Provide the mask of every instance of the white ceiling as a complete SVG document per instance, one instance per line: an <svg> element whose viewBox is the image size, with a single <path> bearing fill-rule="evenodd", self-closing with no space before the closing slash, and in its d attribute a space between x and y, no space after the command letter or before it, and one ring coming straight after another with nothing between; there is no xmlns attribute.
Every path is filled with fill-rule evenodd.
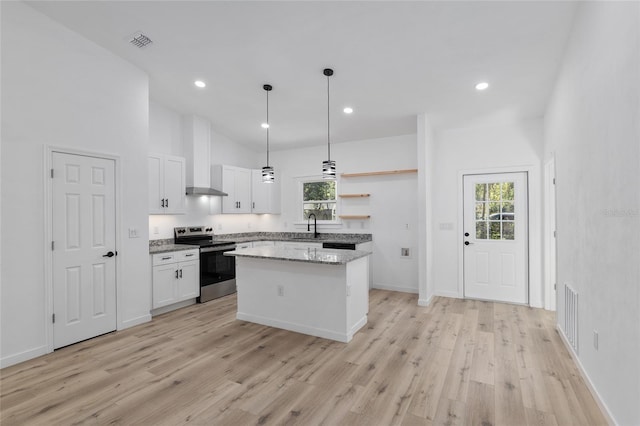
<svg viewBox="0 0 640 426"><path fill-rule="evenodd" d="M259 126L265 119L265 93L261 85L269 82L274 88L270 95L271 146L273 150L326 143L326 78L321 71L328 66L336 70L331 80L331 142L346 141L415 133L417 114L427 113L437 128L468 126L541 116L552 88L577 5L573 2L471 1L444 2L358 1L287 1L283 2L155 1L35 1L28 4L149 73L151 99L181 113L195 113L209 118L216 130L235 141L262 150L266 132ZM126 37L140 30L153 40L153 44L143 49L132 47ZM481 80L492 84L486 92L477 92L473 86ZM207 89L196 89L192 83L196 79L207 81ZM348 117L341 111L348 104L356 111Z"/></svg>

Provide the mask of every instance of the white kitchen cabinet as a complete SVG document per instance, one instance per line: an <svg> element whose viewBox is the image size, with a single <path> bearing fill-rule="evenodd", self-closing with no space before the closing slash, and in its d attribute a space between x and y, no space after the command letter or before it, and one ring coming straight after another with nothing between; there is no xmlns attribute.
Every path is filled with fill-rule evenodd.
<svg viewBox="0 0 640 426"><path fill-rule="evenodd" d="M172 156L157 154L151 154L148 158L149 204L149 214L183 214L185 211L185 159L181 157Z"/></svg>
<svg viewBox="0 0 640 426"><path fill-rule="evenodd" d="M222 165L214 165L212 169L212 187L220 189L229 195L222 197L222 213L225 214L251 213L251 170L234 166Z"/></svg>
<svg viewBox="0 0 640 426"><path fill-rule="evenodd" d="M181 251L157 254L152 256L152 308L155 309L193 298L199 297L199 249Z"/></svg>
<svg viewBox="0 0 640 426"><path fill-rule="evenodd" d="M280 201L280 181L277 174L275 181L271 183L264 183L262 180L262 170L255 169L251 171L251 184L252 208L251 212L258 214L280 214L281 210Z"/></svg>

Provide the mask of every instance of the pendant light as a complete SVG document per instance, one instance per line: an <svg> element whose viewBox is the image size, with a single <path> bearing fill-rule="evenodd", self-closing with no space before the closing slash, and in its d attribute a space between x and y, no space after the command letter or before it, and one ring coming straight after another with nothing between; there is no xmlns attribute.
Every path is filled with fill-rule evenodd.
<svg viewBox="0 0 640 426"><path fill-rule="evenodd" d="M262 168L262 183L273 183L275 178L274 169L272 166L269 166L269 102L269 93L272 89L271 85L266 84L262 86L266 93L266 123L262 123L262 127L266 129L266 148L267 146L266 155L266 166Z"/></svg>
<svg viewBox="0 0 640 426"><path fill-rule="evenodd" d="M323 73L327 78L327 145L328 151L327 160L323 161L322 174L322 179L332 180L336 180L336 168L335 161L330 159L330 92L329 77L333 75L333 70L329 68L325 68Z"/></svg>

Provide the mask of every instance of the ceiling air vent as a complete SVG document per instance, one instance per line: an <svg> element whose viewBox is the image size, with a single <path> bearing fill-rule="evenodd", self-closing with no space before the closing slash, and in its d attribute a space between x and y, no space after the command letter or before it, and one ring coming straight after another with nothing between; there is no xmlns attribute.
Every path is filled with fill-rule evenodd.
<svg viewBox="0 0 640 426"><path fill-rule="evenodd" d="M129 42L133 45L139 48L143 48L152 43L152 40L141 32L136 32L138 33L134 33L129 39Z"/></svg>

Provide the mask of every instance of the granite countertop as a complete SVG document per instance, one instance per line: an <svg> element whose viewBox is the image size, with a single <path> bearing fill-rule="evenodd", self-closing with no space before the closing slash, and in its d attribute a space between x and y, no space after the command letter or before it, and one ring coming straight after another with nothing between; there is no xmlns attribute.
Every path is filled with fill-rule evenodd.
<svg viewBox="0 0 640 426"><path fill-rule="evenodd" d="M333 233L320 233L317 238L313 238L313 233L291 232L256 232L254 233L224 234L215 236L216 239L228 239L238 243L258 241L276 241L299 242L315 242L319 243L330 242L335 242L357 244L364 243L372 241L372 234L355 234Z"/></svg>
<svg viewBox="0 0 640 426"><path fill-rule="evenodd" d="M151 255L155 254L186 250L199 249L199 247L194 245L176 244L168 243L163 244L155 245L150 245L149 252Z"/></svg>
<svg viewBox="0 0 640 426"><path fill-rule="evenodd" d="M313 238L313 233L297 232L252 232L250 233L222 234L212 236L217 240L228 240L238 243L258 241L276 241L299 242L313 242L317 243L332 242L359 244L372 241L372 234L334 233L320 233L317 238ZM173 238L169 239L149 240L149 253L152 254L169 252L174 251L186 250L198 247L193 245L173 244Z"/></svg>
<svg viewBox="0 0 640 426"><path fill-rule="evenodd" d="M307 248L288 248L265 246L267 247L260 247L237 250L223 253L224 255L242 257L268 259L312 263L332 265L342 265L366 256L372 253L368 251Z"/></svg>

